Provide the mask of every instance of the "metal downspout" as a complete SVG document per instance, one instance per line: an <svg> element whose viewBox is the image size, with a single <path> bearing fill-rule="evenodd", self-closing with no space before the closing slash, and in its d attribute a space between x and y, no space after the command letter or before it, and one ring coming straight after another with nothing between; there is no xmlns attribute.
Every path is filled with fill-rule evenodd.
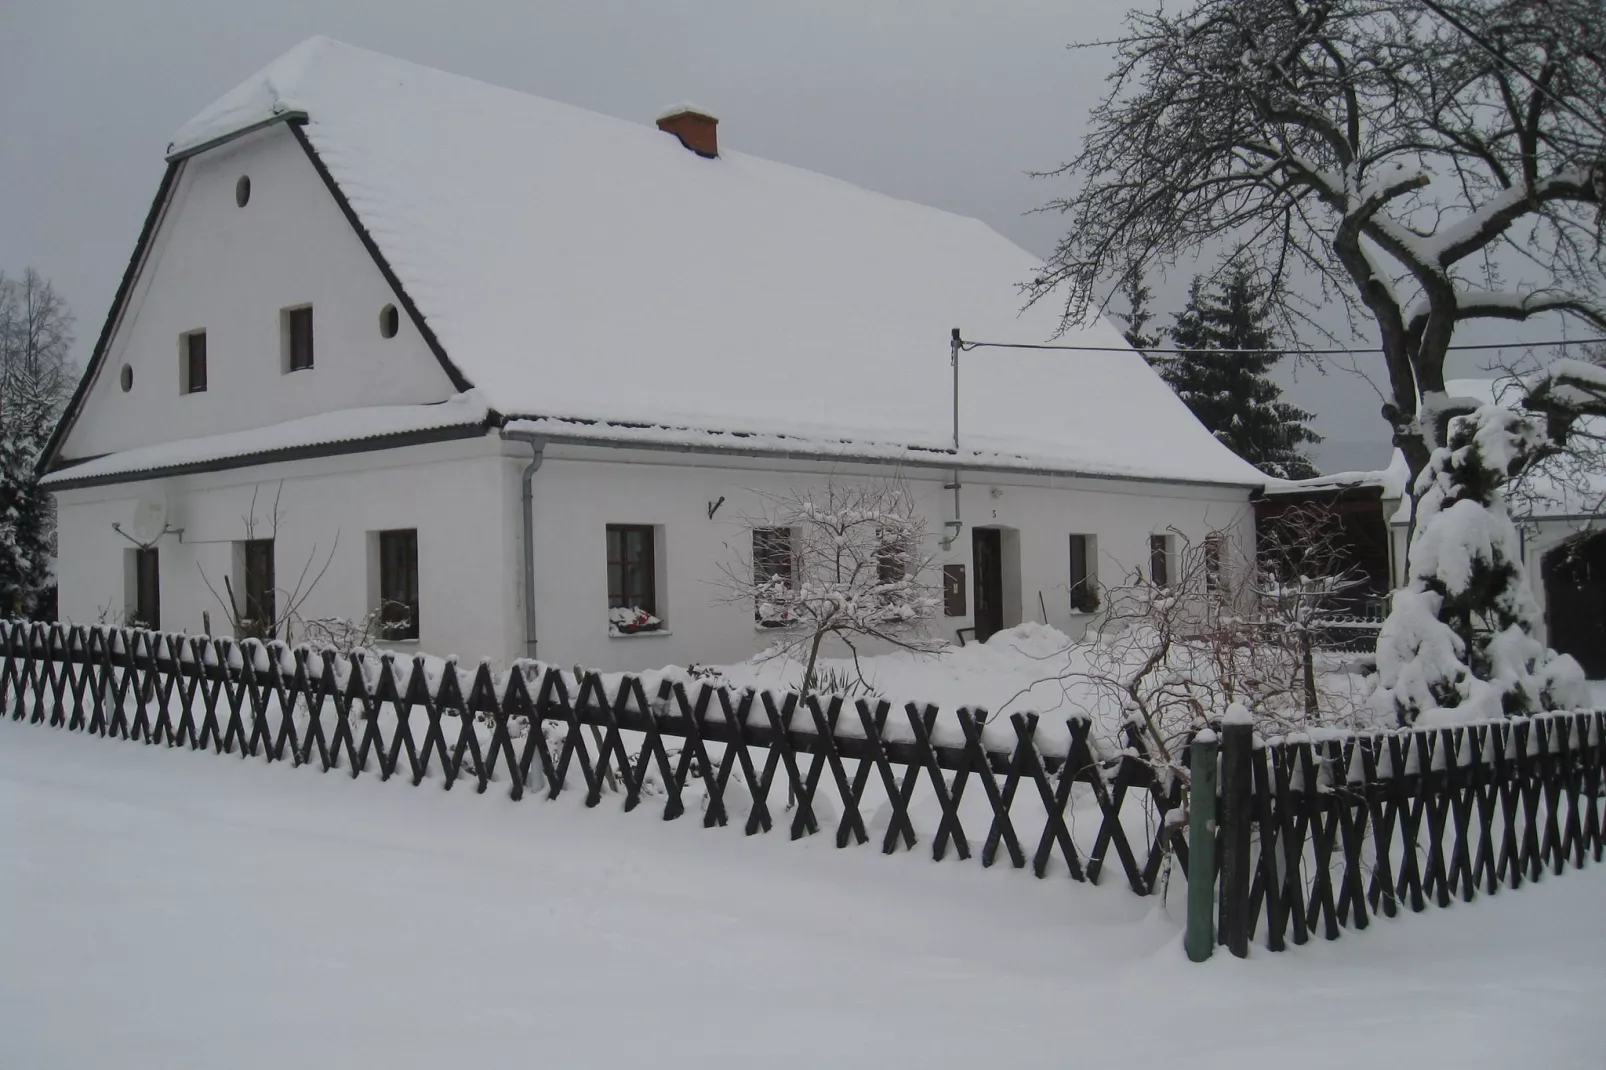
<svg viewBox="0 0 1606 1070"><path fill-rule="evenodd" d="M545 439L539 436L503 431L504 438L528 443L532 450L532 457L521 473L521 526L522 532L521 565L524 607L525 657L533 661L538 657L537 620L535 604L535 576L533 514L533 479L544 461Z"/></svg>

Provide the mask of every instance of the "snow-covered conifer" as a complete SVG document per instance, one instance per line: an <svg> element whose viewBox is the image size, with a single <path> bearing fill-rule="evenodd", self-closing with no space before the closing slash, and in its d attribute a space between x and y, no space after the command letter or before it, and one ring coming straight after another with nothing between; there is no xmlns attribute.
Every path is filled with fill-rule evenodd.
<svg viewBox="0 0 1606 1070"><path fill-rule="evenodd" d="M1305 425L1313 415L1282 400L1282 391L1266 374L1283 356L1277 352L1266 305L1256 298L1252 277L1238 270L1219 283L1207 286L1201 278L1194 281L1188 303L1171 333L1177 348L1188 351L1175 356L1152 358L1157 370L1205 427L1236 453L1271 476L1288 479L1308 478L1319 474L1299 447L1321 439ZM1245 353L1232 350L1260 350L1265 352Z"/></svg>
<svg viewBox="0 0 1606 1070"><path fill-rule="evenodd" d="M48 282L31 269L14 279L0 273L0 617L32 614L41 595L51 583L50 558L54 532L54 515L52 497L39 486L35 468L73 383L66 361L72 340L70 310Z"/></svg>
<svg viewBox="0 0 1606 1070"><path fill-rule="evenodd" d="M1393 713L1402 724L1411 724L1430 711L1456 710L1448 719L1477 720L1569 707L1582 701L1583 673L1572 657L1549 651L1536 635L1539 614L1521 556L1521 543L1505 503L1505 484L1550 445L1544 419L1494 405L1451 419L1447 445L1435 450L1417 483L1417 520L1409 554L1408 586L1396 593L1378 645L1379 686L1373 698L1381 711Z"/></svg>

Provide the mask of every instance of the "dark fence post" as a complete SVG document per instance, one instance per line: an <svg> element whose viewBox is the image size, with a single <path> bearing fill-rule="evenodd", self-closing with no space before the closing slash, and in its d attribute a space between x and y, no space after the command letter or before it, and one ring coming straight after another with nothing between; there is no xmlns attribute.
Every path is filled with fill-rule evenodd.
<svg viewBox="0 0 1606 1070"><path fill-rule="evenodd" d="M1221 751L1221 800L1219 817L1221 832L1220 915L1219 925L1221 940L1237 958L1247 957L1251 860L1251 823L1253 819L1251 765L1253 726L1246 712L1236 705L1223 723Z"/></svg>
<svg viewBox="0 0 1606 1070"><path fill-rule="evenodd" d="M1191 744L1190 762L1187 920L1185 947L1190 961L1201 962L1212 956L1215 939L1213 920L1216 878L1215 855L1218 736L1208 727L1195 734Z"/></svg>

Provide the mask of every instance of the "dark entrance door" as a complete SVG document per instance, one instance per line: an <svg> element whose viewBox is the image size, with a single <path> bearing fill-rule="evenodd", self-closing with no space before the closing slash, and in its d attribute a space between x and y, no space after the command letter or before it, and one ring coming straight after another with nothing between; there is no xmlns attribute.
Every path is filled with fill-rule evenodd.
<svg viewBox="0 0 1606 1070"><path fill-rule="evenodd" d="M1597 535L1556 548L1545 555L1542 564L1547 606L1547 626L1550 645L1559 652L1571 654L1591 679L1606 679L1606 533Z"/></svg>
<svg viewBox="0 0 1606 1070"><path fill-rule="evenodd" d="M975 634L978 641L984 642L1002 628L1003 617L1002 600L1002 543L1000 530L995 528L973 528L974 585L974 612Z"/></svg>

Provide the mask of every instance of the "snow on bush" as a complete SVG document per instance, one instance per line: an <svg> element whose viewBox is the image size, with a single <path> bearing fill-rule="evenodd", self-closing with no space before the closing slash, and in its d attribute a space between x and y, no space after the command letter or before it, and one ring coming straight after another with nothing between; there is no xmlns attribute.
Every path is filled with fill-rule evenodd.
<svg viewBox="0 0 1606 1070"><path fill-rule="evenodd" d="M925 522L906 486L899 480L848 482L831 481L819 488L791 491L767 498L762 515L746 518L754 536L750 550L743 546L722 569L727 602L754 606L755 622L777 633L769 656L802 655L806 664L801 686L805 694L818 688L815 668L825 638L832 637L854 650L856 641L867 640L918 650L940 647L925 634L940 605Z"/></svg>
<svg viewBox="0 0 1606 1070"><path fill-rule="evenodd" d="M1521 542L1506 505L1505 484L1549 444L1541 419L1489 404L1450 421L1448 445L1436 449L1417 483L1417 522L1409 553L1407 587L1396 594L1378 641L1379 683L1373 697L1375 707L1403 724L1477 721L1574 706L1584 702L1583 674L1574 659L1547 649L1535 636L1539 614L1522 561Z"/></svg>

